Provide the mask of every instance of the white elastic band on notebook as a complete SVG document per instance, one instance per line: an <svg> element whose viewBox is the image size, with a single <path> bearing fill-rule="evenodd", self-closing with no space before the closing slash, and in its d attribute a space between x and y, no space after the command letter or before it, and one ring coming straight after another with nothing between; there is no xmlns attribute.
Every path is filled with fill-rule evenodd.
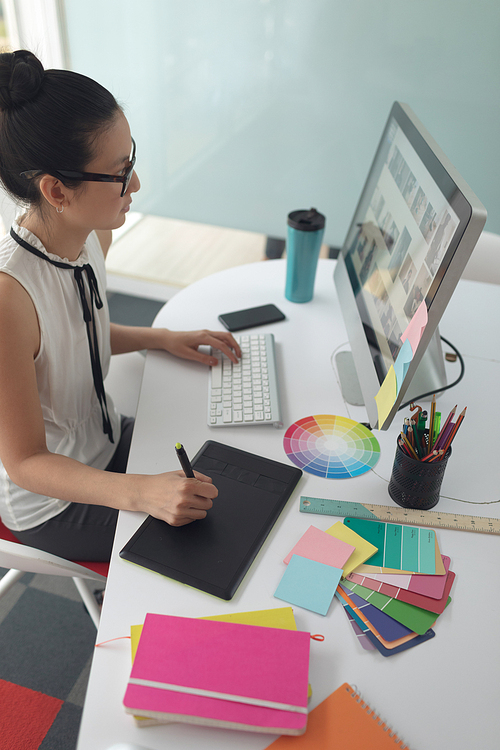
<svg viewBox="0 0 500 750"><path fill-rule="evenodd" d="M128 682L134 685L161 689L188 694L225 700L244 704L253 705L305 714L309 713L307 707L298 706L248 697L189 687L179 685L175 685L138 678L131 677Z"/></svg>

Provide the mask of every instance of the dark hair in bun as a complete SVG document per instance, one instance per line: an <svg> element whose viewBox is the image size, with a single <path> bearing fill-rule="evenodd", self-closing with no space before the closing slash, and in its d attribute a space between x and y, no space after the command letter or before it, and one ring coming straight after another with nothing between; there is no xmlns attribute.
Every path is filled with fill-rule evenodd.
<svg viewBox="0 0 500 750"><path fill-rule="evenodd" d="M5 111L20 106L34 98L38 93L44 77L44 69L39 60L29 52L22 49L11 54L2 54L0 66L0 110Z"/></svg>
<svg viewBox="0 0 500 750"><path fill-rule="evenodd" d="M92 160L96 139L111 124L121 109L112 94L94 80L75 72L63 70L45 70L35 55L25 49L11 53L0 53L0 179L8 192L16 199L36 207L42 207L42 202L37 179L26 179L20 176L21 171L36 170L49 174L56 170L84 171L87 164ZM68 181L67 186L77 187L78 183Z"/></svg>

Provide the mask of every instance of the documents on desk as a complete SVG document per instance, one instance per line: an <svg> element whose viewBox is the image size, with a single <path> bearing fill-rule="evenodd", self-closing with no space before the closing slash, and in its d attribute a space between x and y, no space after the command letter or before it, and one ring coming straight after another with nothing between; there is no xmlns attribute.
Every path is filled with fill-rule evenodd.
<svg viewBox="0 0 500 750"><path fill-rule="evenodd" d="M126 712L132 714L140 727L173 722L282 735L271 747L275 750L288 748L287 735L298 735L296 748L312 748L320 731L333 742L340 742L343 750L360 746L354 742L366 739L368 748L385 748L389 731L379 732L379 722L366 723L362 717L367 709L349 685L331 686L334 692L308 716L310 648L322 649L308 632L298 631L291 607L195 618L148 613L144 623L132 629L132 668L123 700ZM290 580L291 602L300 607L309 607L296 596L302 586L312 590L324 575L336 578L323 614L327 612L334 598L344 610L361 648L388 657L425 643L436 636L432 627L451 600L449 595L455 579L448 556L441 555L435 534L426 529L409 529L413 538L404 535L401 526L375 521L345 519L324 532L312 526L295 542L282 562L285 578L298 562L308 565L306 577ZM373 560L372 572L365 574L364 560ZM356 722L346 728L346 714ZM357 561L352 572L348 559ZM289 601L277 591L275 596Z"/></svg>

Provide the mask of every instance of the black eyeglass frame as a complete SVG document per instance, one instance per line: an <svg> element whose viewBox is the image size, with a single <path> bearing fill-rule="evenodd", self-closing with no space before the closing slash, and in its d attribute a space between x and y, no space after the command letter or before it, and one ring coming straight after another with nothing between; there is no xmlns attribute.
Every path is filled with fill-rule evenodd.
<svg viewBox="0 0 500 750"><path fill-rule="evenodd" d="M59 179L64 183L64 179L68 179L82 181L88 181L118 183L122 183L122 188L120 197L123 197L130 183L136 162L136 146L135 141L132 137L132 155L130 160L130 164L126 169L125 173L121 176L68 170L53 170L49 171L41 170L27 170L20 173L20 176L26 179L32 179L46 172Z"/></svg>

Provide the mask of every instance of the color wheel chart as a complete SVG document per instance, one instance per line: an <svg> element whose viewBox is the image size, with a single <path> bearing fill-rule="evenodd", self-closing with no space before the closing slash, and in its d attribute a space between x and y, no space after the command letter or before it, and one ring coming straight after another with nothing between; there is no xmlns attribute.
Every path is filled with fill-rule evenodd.
<svg viewBox="0 0 500 750"><path fill-rule="evenodd" d="M305 471L318 476L331 479L349 478L363 474L376 465L380 455L380 445L370 430L360 423L345 417L330 415L315 415L298 420L288 428L284 437L284 449L289 459L297 466Z"/></svg>

